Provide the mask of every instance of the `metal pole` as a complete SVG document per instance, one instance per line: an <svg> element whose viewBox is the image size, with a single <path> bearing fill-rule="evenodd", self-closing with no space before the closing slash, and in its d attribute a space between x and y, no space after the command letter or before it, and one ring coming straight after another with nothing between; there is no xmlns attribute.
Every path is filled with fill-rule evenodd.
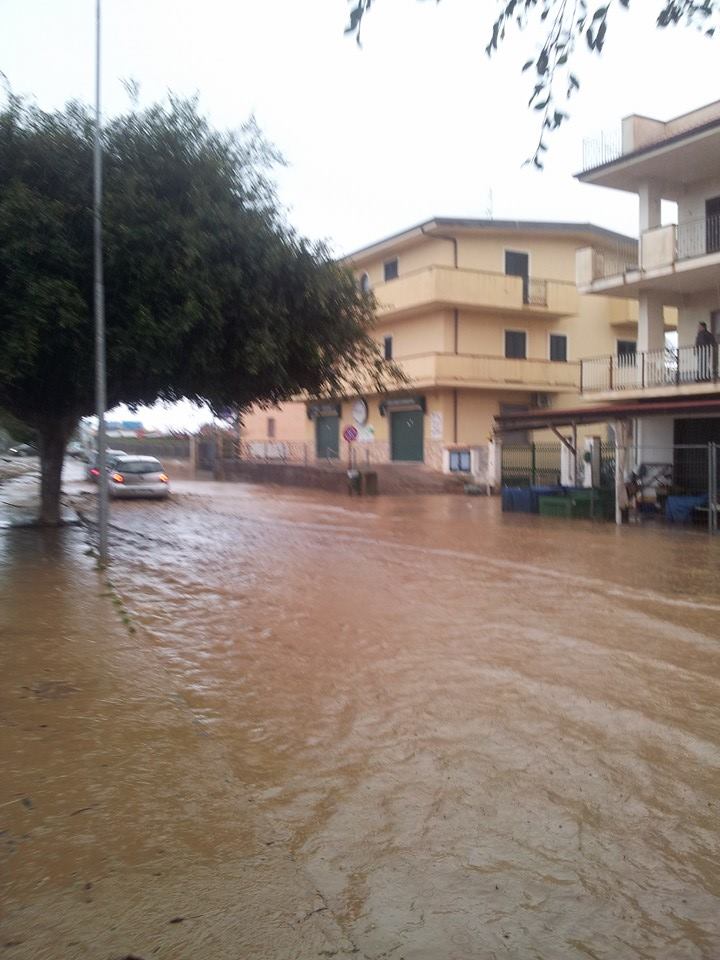
<svg viewBox="0 0 720 960"><path fill-rule="evenodd" d="M102 191L101 114L101 0L96 0L96 47L95 102L93 201L94 227L94 286L96 403L98 422L98 506L99 562L101 566L106 566L108 558L108 526L109 502L106 469L107 465L105 415L107 403L106 388L104 290L102 248L102 219L101 215Z"/></svg>

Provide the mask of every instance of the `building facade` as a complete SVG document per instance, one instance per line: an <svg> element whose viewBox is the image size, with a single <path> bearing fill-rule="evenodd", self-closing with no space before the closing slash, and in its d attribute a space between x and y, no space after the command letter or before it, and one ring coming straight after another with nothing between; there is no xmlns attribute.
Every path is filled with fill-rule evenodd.
<svg viewBox="0 0 720 960"><path fill-rule="evenodd" d="M436 218L354 252L347 260L362 287L374 292L378 305L375 335L386 358L399 364L410 383L385 394L325 398L285 406L275 411L255 411L246 417L242 437L249 444L265 444L272 457L297 459L298 443L306 460L347 461L350 455L342 432L352 424L358 433L352 447L358 464L397 463L422 465L436 471L470 473L485 481L495 416L578 403L582 357L618 352L638 338L638 303L633 297L579 295L575 282L576 252L591 245L608 257L632 239L588 224L526 222Z"/></svg>
<svg viewBox="0 0 720 960"><path fill-rule="evenodd" d="M720 443L720 421L717 338L720 334L720 101L665 122L633 114L623 120L620 149L578 175L582 182L629 192L639 197L639 242L619 243L611 252L594 243L578 251L576 278L580 296L616 297L624 303L632 296L638 304L637 342L603 355L584 354L580 365L582 398L592 403L618 407L641 403L641 413L633 419L633 446L639 450L636 459L650 456L649 450L676 450L682 446ZM666 343L663 316L669 307L677 311L677 343ZM662 201L676 203L674 222L662 223Z"/></svg>

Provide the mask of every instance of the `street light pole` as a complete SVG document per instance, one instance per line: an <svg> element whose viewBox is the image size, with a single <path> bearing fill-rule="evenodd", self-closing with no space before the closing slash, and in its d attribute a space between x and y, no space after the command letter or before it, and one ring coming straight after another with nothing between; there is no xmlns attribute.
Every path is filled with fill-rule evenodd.
<svg viewBox="0 0 720 960"><path fill-rule="evenodd" d="M102 252L102 167L101 134L101 0L96 0L96 47L94 153L93 188L94 241L94 294L96 403L98 423L97 443L98 447L98 506L99 564L105 567L108 557L108 527L109 501L106 471L107 461L106 444L105 414L107 403L105 353L105 307Z"/></svg>

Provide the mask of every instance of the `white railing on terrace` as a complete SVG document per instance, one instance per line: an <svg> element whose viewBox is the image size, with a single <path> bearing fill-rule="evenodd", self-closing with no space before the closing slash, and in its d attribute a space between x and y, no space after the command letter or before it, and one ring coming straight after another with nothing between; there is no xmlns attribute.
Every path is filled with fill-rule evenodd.
<svg viewBox="0 0 720 960"><path fill-rule="evenodd" d="M668 348L661 350L581 360L581 392L586 393L647 389L668 386L718 382L718 348L710 346L687 346L676 349Z"/></svg>
<svg viewBox="0 0 720 960"><path fill-rule="evenodd" d="M624 275L625 273L639 269L639 246L637 241L629 240L625 242L618 242L611 248L595 251L593 271L594 279L602 279Z"/></svg>
<svg viewBox="0 0 720 960"><path fill-rule="evenodd" d="M583 139L583 172L618 159L622 154L622 140L620 131L615 131L610 133L604 132L595 137Z"/></svg>
<svg viewBox="0 0 720 960"><path fill-rule="evenodd" d="M677 225L677 260L686 259L720 251L720 215L713 216L682 222Z"/></svg>

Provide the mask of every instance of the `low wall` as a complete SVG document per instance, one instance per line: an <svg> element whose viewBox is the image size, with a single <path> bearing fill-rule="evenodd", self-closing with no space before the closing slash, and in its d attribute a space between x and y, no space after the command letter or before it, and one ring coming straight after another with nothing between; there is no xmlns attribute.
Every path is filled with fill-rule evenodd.
<svg viewBox="0 0 720 960"><path fill-rule="evenodd" d="M305 466L293 464L267 463L225 459L216 464L215 478L219 480L236 480L313 488L342 493L348 493L347 468ZM466 477L444 474L428 470L424 466L400 465L378 465L370 470L378 475L378 493L389 495L463 493Z"/></svg>
<svg viewBox="0 0 720 960"><path fill-rule="evenodd" d="M347 493L348 488L347 471L290 464L263 463L234 460L222 460L216 465L215 476L217 480L242 480L259 483L272 483L282 485L318 488L332 492Z"/></svg>

